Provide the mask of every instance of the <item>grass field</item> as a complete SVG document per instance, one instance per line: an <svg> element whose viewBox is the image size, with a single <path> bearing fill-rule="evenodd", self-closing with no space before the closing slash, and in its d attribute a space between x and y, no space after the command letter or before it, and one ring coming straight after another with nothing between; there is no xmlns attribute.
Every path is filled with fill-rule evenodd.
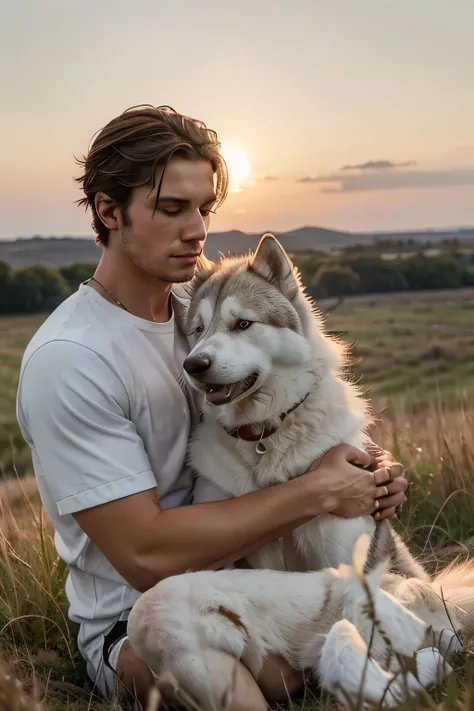
<svg viewBox="0 0 474 711"><path fill-rule="evenodd" d="M372 394L379 417L372 434L375 440L393 451L406 465L410 481L409 500L397 525L410 545L433 568L458 549L460 543L474 537L473 499L474 480L474 290L353 298L328 315L328 328L347 332L347 339L356 343L353 350L360 383ZM75 629L68 621L64 591L65 569L56 556L50 525L43 515L32 476L0 483L0 655L13 666L15 674L26 682L28 697L21 699L15 684L0 671L0 711L24 711L33 709L33 696L49 711L117 711L117 704L102 704L84 689L84 670L74 646ZM0 318L0 448L2 469L8 474L16 467L21 474L29 472L29 456L16 428L14 405L19 362L26 343L41 322L41 317ZM471 709L471 696L461 690L468 672L463 668L447 693L436 700L425 698L416 709ZM308 711L321 707L312 699L305 704Z"/></svg>
<svg viewBox="0 0 474 711"><path fill-rule="evenodd" d="M474 288L452 291L424 292L409 292L387 295L353 297L328 315L328 328L346 331L348 340L356 343L353 352L356 359L362 359L357 369L362 376L361 383L370 388L370 393L375 399L399 396L421 405L432 400L438 392L443 400L447 400L461 390L474 389Z"/></svg>

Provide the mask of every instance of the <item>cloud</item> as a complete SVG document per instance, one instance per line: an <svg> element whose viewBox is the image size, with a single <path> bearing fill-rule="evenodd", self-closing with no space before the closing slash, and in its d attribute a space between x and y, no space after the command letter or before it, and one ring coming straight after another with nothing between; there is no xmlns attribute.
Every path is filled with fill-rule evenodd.
<svg viewBox="0 0 474 711"><path fill-rule="evenodd" d="M345 171L352 170L379 170L394 169L403 167L407 167L417 165L417 162L412 160L403 162L397 163L387 160L369 160L364 163L352 165L345 165L340 169Z"/></svg>
<svg viewBox="0 0 474 711"><path fill-rule="evenodd" d="M261 179L262 181L267 182L271 182L278 181L279 179L277 176L269 175Z"/></svg>
<svg viewBox="0 0 474 711"><path fill-rule="evenodd" d="M364 173L349 175L344 175L337 173L322 176L301 178L296 182L307 183L316 183L324 185L321 192L326 193L344 193L364 191L375 191L409 189L420 189L458 187L474 186L474 167L465 169L457 169L425 171L396 171Z"/></svg>

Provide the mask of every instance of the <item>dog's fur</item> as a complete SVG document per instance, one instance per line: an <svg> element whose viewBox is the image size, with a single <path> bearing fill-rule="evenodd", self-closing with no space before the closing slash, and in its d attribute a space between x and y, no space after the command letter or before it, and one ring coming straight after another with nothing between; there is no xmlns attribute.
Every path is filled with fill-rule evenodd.
<svg viewBox="0 0 474 711"><path fill-rule="evenodd" d="M372 515L350 520L326 514L296 529L291 537L269 544L249 558L252 567L271 570L198 573L163 582L144 595L132 617L132 643L155 672L169 661L178 677L187 669L190 689L203 704L207 698L204 670L196 657L199 644L230 650L256 673L267 653L276 652L295 665L319 670L324 686L334 689L338 682L351 695L359 678L373 623L364 616L350 567L354 543L363 534L370 544L364 557L374 595L385 603L380 608L385 628L395 608L400 619L399 632L392 626L394 650L401 651L404 639L409 640L405 653L411 654L421 646L423 635L416 637L415 629L433 628L435 643L442 648L457 643L456 634L443 632L453 620L457 630L470 628L470 616L459 611L460 606L474 613L474 574L471 567L452 569L432 582L387 522L376 523ZM218 265L202 260L192 285L193 294L185 325L192 348L185 365L189 381L201 400L202 416L190 444L190 463L198 474L194 501L237 496L301 475L325 452L342 441L362 449L370 419L369 407L357 387L343 377L348 355L343 344L325 335L321 318L303 290L298 275L280 244L268 234L252 257L222 260ZM365 698L380 700L388 671L398 672L397 664L387 661L383 635L376 636L374 661L366 678ZM220 405L207 403L205 393L238 382L250 387L244 393L240 385L234 387L235 399ZM266 451L258 454L255 442L244 441L228 433L251 424L255 433L276 431L261 441ZM434 681L433 652L420 672L426 681ZM385 703L395 703L402 693L394 686ZM177 646L188 653L178 661L173 650ZM301 575L269 571L324 571ZM439 594L441 583L450 605L446 608ZM389 599L392 613L384 612Z"/></svg>
<svg viewBox="0 0 474 711"><path fill-rule="evenodd" d="M195 491L195 502L207 500L208 481L228 495L237 496L298 476L326 451L342 441L362 449L370 419L369 407L355 385L340 377L346 362L346 349L343 344L325 335L321 318L304 293L296 273L283 249L272 236L263 238L253 258L228 259L218 265L208 264L197 273L194 285L195 292L187 317L186 330L190 334L204 325L204 331L193 347L188 360L196 356L208 355L212 362L210 369L203 374L189 378L191 385L202 392L208 383L233 382L259 372L257 383L239 400L217 407L203 403L203 419L195 431L190 447L190 463L199 474ZM294 546L280 540L264 547L249 560L253 568L316 570L350 563L354 541L362 534L370 533L373 542L369 564L390 558L392 570L414 577L425 577L424 571L414 560L387 521L377 524L372 516L348 519L328 515L319 517L293 532ZM246 423L263 423L279 427L274 434L264 440L267 454L257 454L255 443L233 438L225 431ZM245 318L253 322L250 328L240 332L234 327L237 320ZM306 396L306 400L280 423L279 417Z"/></svg>
<svg viewBox="0 0 474 711"><path fill-rule="evenodd" d="M138 656L147 663L160 683L162 675L171 674L177 687L189 694L201 711L218 711L220 701L212 698L210 681L213 671L206 666L206 650L219 649L232 654L243 662L257 679L265 659L272 654L278 655L295 667L313 673L323 688L332 692L342 701L350 698L353 703L360 699L367 705L395 706L421 688L436 683L452 670L437 649L425 647L428 625L389 593L380 588L385 569L382 563L364 578L363 571L365 560L363 554L354 568L347 566L310 573L289 573L265 570L229 570L189 573L164 580L139 598L128 620L129 639ZM372 617L378 619L378 627L373 631ZM374 606L368 604L367 590ZM369 655L369 637L372 641ZM410 657L414 662L409 669Z"/></svg>

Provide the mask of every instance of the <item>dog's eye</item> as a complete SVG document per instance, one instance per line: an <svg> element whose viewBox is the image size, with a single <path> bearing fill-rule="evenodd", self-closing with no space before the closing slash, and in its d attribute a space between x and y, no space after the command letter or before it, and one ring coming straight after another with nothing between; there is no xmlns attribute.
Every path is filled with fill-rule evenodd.
<svg viewBox="0 0 474 711"><path fill-rule="evenodd" d="M200 325L196 327L194 333L196 334L194 335L199 335L203 332L204 328L204 326Z"/></svg>
<svg viewBox="0 0 474 711"><path fill-rule="evenodd" d="M242 319L237 322L237 328L240 330L245 330L249 328L252 324L252 322L248 320L244 319Z"/></svg>

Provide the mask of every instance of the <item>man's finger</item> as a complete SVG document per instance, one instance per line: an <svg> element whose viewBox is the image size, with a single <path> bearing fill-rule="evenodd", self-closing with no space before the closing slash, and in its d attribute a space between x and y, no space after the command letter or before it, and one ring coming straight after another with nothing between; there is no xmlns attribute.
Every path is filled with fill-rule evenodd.
<svg viewBox="0 0 474 711"><path fill-rule="evenodd" d="M388 484L391 480L390 474L387 468L379 468L373 473L375 485L378 486L385 484Z"/></svg>
<svg viewBox="0 0 474 711"><path fill-rule="evenodd" d="M390 467L394 465L395 463L393 459L392 460L388 459L384 456L383 457L377 458L377 465L378 463L379 468L386 467Z"/></svg>
<svg viewBox="0 0 474 711"><path fill-rule="evenodd" d="M389 496L390 494L387 485L377 486L375 493L375 498L378 500L383 499Z"/></svg>
<svg viewBox="0 0 474 711"><path fill-rule="evenodd" d="M391 495L401 492L405 492L408 487L408 481L402 477L397 477L395 480L387 484L388 494Z"/></svg>
<svg viewBox="0 0 474 711"><path fill-rule="evenodd" d="M378 462L374 468L376 470L386 469L388 471L389 479L392 480L404 475L405 470L402 464L398 462L392 462L385 460L380 461L382 462Z"/></svg>
<svg viewBox="0 0 474 711"><path fill-rule="evenodd" d="M355 465L366 467L370 466L373 458L368 453L350 445L345 445L345 456L347 461Z"/></svg>
<svg viewBox="0 0 474 711"><path fill-rule="evenodd" d="M377 458L382 458L393 462L394 460L392 453L387 450L381 449L379 449L376 454Z"/></svg>
<svg viewBox="0 0 474 711"><path fill-rule="evenodd" d="M388 508L395 507L402 503L406 502L407 499L403 492L401 492L390 496L382 497L378 499L379 504L378 509L380 510L384 510Z"/></svg>
<svg viewBox="0 0 474 711"><path fill-rule="evenodd" d="M370 440L364 440L363 445L366 450L370 450L373 452L384 452L383 448L379 445Z"/></svg>
<svg viewBox="0 0 474 711"><path fill-rule="evenodd" d="M397 462L390 464L389 468L391 479L394 480L398 478L403 476L405 472L405 468L404 467L401 463Z"/></svg>
<svg viewBox="0 0 474 711"><path fill-rule="evenodd" d="M401 463L397 462L393 459L388 459L385 457L381 457L383 458L377 459L378 465L379 463L379 468L386 467L402 467Z"/></svg>
<svg viewBox="0 0 474 711"><path fill-rule="evenodd" d="M393 506L386 509L379 511L377 511L374 517L377 521L379 521L391 518L395 516L396 514L396 507L393 507Z"/></svg>

